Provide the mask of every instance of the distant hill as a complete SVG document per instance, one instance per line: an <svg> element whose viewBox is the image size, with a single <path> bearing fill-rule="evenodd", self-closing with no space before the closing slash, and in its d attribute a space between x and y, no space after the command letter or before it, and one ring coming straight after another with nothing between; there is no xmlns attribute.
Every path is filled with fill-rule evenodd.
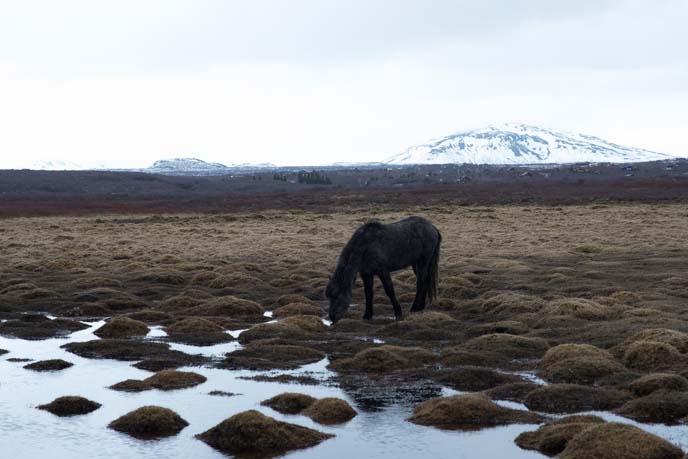
<svg viewBox="0 0 688 459"><path fill-rule="evenodd" d="M456 133L415 146L384 161L388 164L491 164L498 165L521 164L559 164L585 162L629 163L671 159L675 156L640 149L618 145L590 135L568 133L522 124L508 123L506 124Z"/></svg>

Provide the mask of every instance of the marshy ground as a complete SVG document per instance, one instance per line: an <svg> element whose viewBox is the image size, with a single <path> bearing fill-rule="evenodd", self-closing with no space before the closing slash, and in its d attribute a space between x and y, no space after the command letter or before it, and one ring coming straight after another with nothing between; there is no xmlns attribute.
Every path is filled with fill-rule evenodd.
<svg viewBox="0 0 688 459"><path fill-rule="evenodd" d="M11 375L7 383L0 378L0 391L21 383L24 372L33 384L66 388L66 381L82 381L64 393L16 392L19 403L0 402L0 414L12 420L23 416L4 412L23 408L33 417L54 415L34 409L60 396L81 396L103 406L81 418L98 420L92 424L73 424L74 438L93 436L114 447L110 436L125 435L107 429L107 424L141 406L156 405L175 410L189 427L177 421L172 438L185 438L184 453L214 457L215 451L195 437L241 411L255 409L275 419L310 428L297 438L259 438L247 442L262 445L264 455L279 454L283 446L308 447L297 454L336 458L338 440L350 451L373 457L401 457L391 433L382 445L359 433L378 421L443 458L461 447L467 457L494 457L498 455L582 457L579 434L599 443L600 452L635 433L590 419L552 422L562 416L590 412L658 434L676 446L651 436L642 457L679 457L688 447L688 435L675 428L688 420L688 210L681 204L604 204L556 207L516 206L458 206L435 204L398 213L379 206L364 213L346 209L326 213L280 210L248 214L202 215L185 214L18 218L0 220L0 347L11 351L0 356L0 367ZM389 222L413 214L429 218L443 234L439 298L426 312L395 322L387 298L376 283L375 320L363 322L362 287L358 281L349 315L332 327L319 319L327 314L324 287L341 249L358 225L373 217ZM344 398L358 414L342 425L319 424L317 414L283 415L260 403L283 392L305 393L319 399ZM271 423L249 412L216 429L209 444L230 453L243 454L222 442L220 431L236 445L242 442L238 420ZM396 293L407 312L416 290L411 270L394 275ZM134 439L133 457L152 457L172 439L153 442ZM47 360L46 371L33 371L7 359ZM29 421L0 422L0 429L31 429ZM521 433L539 429L546 429L517 442L513 442ZM227 397L208 395L212 390L237 394ZM96 365L103 374L91 379ZM49 422L72 422L72 416ZM112 389L123 382L125 390Z"/></svg>

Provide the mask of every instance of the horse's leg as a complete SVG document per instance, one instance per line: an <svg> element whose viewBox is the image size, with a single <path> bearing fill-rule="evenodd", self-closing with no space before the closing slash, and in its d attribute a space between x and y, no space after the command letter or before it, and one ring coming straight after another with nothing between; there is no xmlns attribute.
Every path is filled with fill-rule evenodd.
<svg viewBox="0 0 688 459"><path fill-rule="evenodd" d="M389 298L393 306L395 317L399 321L403 316L402 310L400 305L396 297L391 277L389 273L385 271L385 273L378 274L383 285L385 292Z"/></svg>
<svg viewBox="0 0 688 459"><path fill-rule="evenodd" d="M427 296L427 281L428 263L421 262L417 264L416 275L416 293L410 312L418 312L424 310Z"/></svg>
<svg viewBox="0 0 688 459"><path fill-rule="evenodd" d="M364 320L368 320L372 319L373 315L373 295L374 293L373 288L373 284L374 278L372 274L363 274L361 276L364 286L364 290L366 306L365 311L363 318Z"/></svg>

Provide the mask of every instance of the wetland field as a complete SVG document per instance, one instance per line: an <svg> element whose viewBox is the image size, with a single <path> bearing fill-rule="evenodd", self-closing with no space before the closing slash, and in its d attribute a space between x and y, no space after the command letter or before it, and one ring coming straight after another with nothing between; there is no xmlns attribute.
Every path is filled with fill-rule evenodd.
<svg viewBox="0 0 688 459"><path fill-rule="evenodd" d="M333 458L354 456L376 458L445 458L682 459L688 448L688 208L682 203L595 203L575 205L460 205L435 201L401 211L380 201L372 208L270 209L222 214L111 214L5 218L0 225L0 452L15 458L187 458L256 457ZM389 302L376 279L374 320L363 321L363 287L357 279L351 308L343 320L330 324L324 290L342 248L355 229L371 217L390 222L415 214L430 219L442 233L439 297L424 313L407 314L415 293L415 278L411 269L394 273L394 285L406 317L395 322Z"/></svg>

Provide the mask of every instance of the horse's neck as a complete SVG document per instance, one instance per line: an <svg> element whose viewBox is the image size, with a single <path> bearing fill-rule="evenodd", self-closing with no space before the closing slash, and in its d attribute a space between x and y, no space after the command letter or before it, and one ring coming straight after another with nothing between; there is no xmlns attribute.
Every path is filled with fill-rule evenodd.
<svg viewBox="0 0 688 459"><path fill-rule="evenodd" d="M356 259L347 259L345 260L340 260L335 271L335 277L339 285L343 286L348 287L352 286L358 272L359 266Z"/></svg>

